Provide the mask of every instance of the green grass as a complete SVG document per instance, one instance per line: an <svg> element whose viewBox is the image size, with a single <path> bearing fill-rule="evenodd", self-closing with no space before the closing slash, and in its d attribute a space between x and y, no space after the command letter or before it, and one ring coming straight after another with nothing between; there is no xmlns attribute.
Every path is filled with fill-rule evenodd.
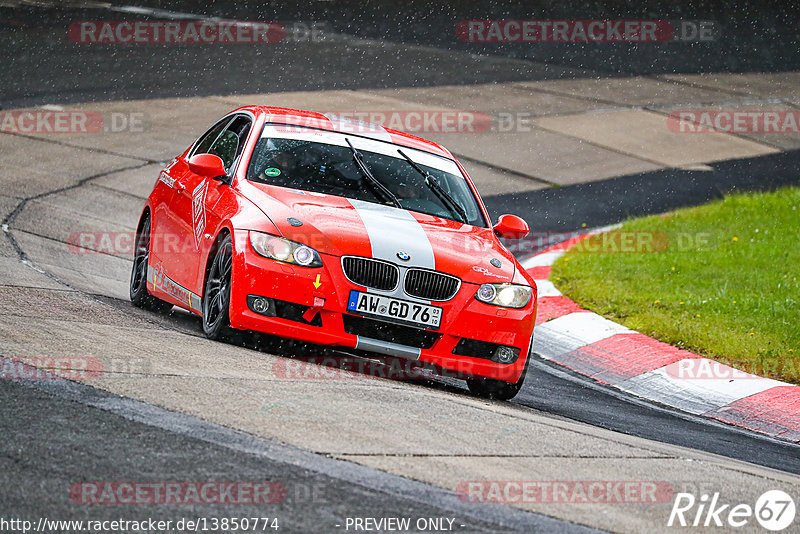
<svg viewBox="0 0 800 534"><path fill-rule="evenodd" d="M610 240L604 248L602 236L573 248L555 264L551 279L562 292L583 306L631 328L660 340L759 375L800 383L800 188L787 188L776 192L733 195L707 205L629 221L615 234L613 243L641 244L640 249L654 252L607 252L614 247ZM621 240L622 236L634 236L628 241Z"/></svg>

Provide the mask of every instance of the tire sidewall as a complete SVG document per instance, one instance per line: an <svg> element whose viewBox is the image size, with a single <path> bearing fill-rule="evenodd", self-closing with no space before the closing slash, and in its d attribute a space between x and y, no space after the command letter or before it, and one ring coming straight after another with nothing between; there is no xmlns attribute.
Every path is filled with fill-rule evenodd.
<svg viewBox="0 0 800 534"><path fill-rule="evenodd" d="M132 302L137 303L146 299L149 294L147 290L147 272L149 260L145 260L146 262L144 269L143 278L142 282L138 288L134 290L134 278L136 274L137 267L136 260L136 256L145 226L150 225L150 234L152 234L152 224L148 213L142 220L137 231L134 246L134 260L131 272L131 277L129 285L129 295ZM149 258L150 241L149 236L147 245Z"/></svg>
<svg viewBox="0 0 800 534"><path fill-rule="evenodd" d="M499 380L488 378L478 378L468 380L468 386L470 391L474 394L481 397L500 400L509 400L516 396L522 388L526 377L532 355L529 349L521 376L515 383L511 383Z"/></svg>
<svg viewBox="0 0 800 534"><path fill-rule="evenodd" d="M208 324L206 313L207 309L206 303L211 272L212 268L209 268L203 288L202 317L203 330L207 337L211 339L219 339L225 336L230 330L229 310L231 303L231 299L233 276L233 263L231 266L230 278L227 285L226 306L221 310L216 322L212 325ZM219 255L228 242L231 246L231 262L233 259L232 241L231 236L227 234L216 243L212 262L216 262Z"/></svg>

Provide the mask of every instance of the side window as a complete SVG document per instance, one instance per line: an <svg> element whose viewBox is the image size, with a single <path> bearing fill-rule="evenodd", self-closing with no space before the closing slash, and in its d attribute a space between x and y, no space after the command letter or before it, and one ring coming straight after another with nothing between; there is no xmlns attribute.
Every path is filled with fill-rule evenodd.
<svg viewBox="0 0 800 534"><path fill-rule="evenodd" d="M234 119L226 129L220 134L207 151L207 152L218 156L222 159L225 169L229 174L242 152L251 126L251 122L249 118L240 116Z"/></svg>
<svg viewBox="0 0 800 534"><path fill-rule="evenodd" d="M191 155L206 153L214 142L219 136L225 127L230 122L230 118L226 117L215 125L203 135L197 143Z"/></svg>

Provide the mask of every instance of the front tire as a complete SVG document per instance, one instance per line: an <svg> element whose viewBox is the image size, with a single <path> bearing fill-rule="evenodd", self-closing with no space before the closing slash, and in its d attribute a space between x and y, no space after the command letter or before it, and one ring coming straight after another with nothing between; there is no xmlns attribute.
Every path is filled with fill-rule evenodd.
<svg viewBox="0 0 800 534"><path fill-rule="evenodd" d="M468 388L472 394L483 398L501 400L505 401L514 398L519 392L523 386L531 356L528 355L523 371L517 382L511 383L500 380L488 378L474 378L466 380Z"/></svg>
<svg viewBox="0 0 800 534"><path fill-rule="evenodd" d="M136 306L145 310L163 313L170 310L174 306L151 295L147 289L147 282L151 234L151 220L148 212L141 222L137 235L129 289L131 302Z"/></svg>
<svg viewBox="0 0 800 534"><path fill-rule="evenodd" d="M229 312L232 274L233 249L231 236L227 234L220 238L215 249L215 253L209 268L204 291L202 310L204 334L210 339L217 340L225 339L230 332Z"/></svg>

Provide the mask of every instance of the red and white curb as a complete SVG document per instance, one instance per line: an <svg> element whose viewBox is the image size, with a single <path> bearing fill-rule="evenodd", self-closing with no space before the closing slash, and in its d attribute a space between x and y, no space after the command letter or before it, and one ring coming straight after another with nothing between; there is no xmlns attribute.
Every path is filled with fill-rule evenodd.
<svg viewBox="0 0 800 534"><path fill-rule="evenodd" d="M568 240L552 247L522 262L523 267L533 276L539 289L539 300L533 351L543 358L622 391L696 415L706 417L800 445L800 387L775 380L756 376L658 341L579 307L574 301L562 295L549 279L553 263L577 242L589 235L606 231L612 228L603 228Z"/></svg>

